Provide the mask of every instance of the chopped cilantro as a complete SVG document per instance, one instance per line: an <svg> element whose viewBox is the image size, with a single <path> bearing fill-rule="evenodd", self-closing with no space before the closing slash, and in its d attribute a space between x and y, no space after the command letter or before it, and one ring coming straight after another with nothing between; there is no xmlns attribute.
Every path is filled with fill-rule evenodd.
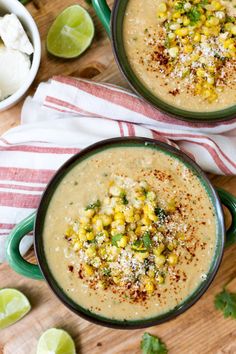
<svg viewBox="0 0 236 354"><path fill-rule="evenodd" d="M103 271L103 275L105 276L109 276L111 273L111 269L108 268L104 268Z"/></svg>
<svg viewBox="0 0 236 354"><path fill-rule="evenodd" d="M121 192L120 197L122 199L122 203L125 205L127 205L129 203L127 197L126 198L126 193L125 192Z"/></svg>
<svg viewBox="0 0 236 354"><path fill-rule="evenodd" d="M143 236L142 238L144 246L146 249L150 249L152 245L152 241L150 237L150 233L147 231L146 231Z"/></svg>
<svg viewBox="0 0 236 354"><path fill-rule="evenodd" d="M120 241L123 236L122 234L117 234L113 236L112 235L112 239L111 242L112 240L112 245L118 247L117 242Z"/></svg>
<svg viewBox="0 0 236 354"><path fill-rule="evenodd" d="M229 22L234 23L235 22L235 18L233 17L227 16L225 21L227 22L225 23Z"/></svg>
<svg viewBox="0 0 236 354"><path fill-rule="evenodd" d="M178 10L184 10L184 2L179 2L175 5L175 9Z"/></svg>
<svg viewBox="0 0 236 354"><path fill-rule="evenodd" d="M167 216L167 215L164 209L158 207L156 208L155 209L155 213L158 217L159 218L158 222L162 224L162 222L163 224L165 220Z"/></svg>
<svg viewBox="0 0 236 354"><path fill-rule="evenodd" d="M230 317L236 319L236 293L233 293L229 292L225 289L222 289L224 290L220 293L216 295L215 300L215 308L222 311L225 318Z"/></svg>
<svg viewBox="0 0 236 354"><path fill-rule="evenodd" d="M201 14L197 7L195 6L193 7L192 7L188 13L187 14L187 15L191 22L189 23L192 25L193 25L198 21L200 20Z"/></svg>
<svg viewBox="0 0 236 354"><path fill-rule="evenodd" d="M167 36L164 43L165 48L169 48L170 46L170 40Z"/></svg>
<svg viewBox="0 0 236 354"><path fill-rule="evenodd" d="M208 4L210 2L207 0L200 0L202 1L198 4L202 7Z"/></svg>
<svg viewBox="0 0 236 354"><path fill-rule="evenodd" d="M146 332L145 332L142 338L141 345L142 354L167 354L168 352L168 351L165 344L156 336L150 334Z"/></svg>
<svg viewBox="0 0 236 354"><path fill-rule="evenodd" d="M137 252L142 252L140 253L146 252L146 248L145 248L142 240L140 239L136 240L132 245L132 249Z"/></svg>
<svg viewBox="0 0 236 354"><path fill-rule="evenodd" d="M95 203L91 203L88 205L87 205L85 209L86 211L92 209L99 208L101 205L101 203L98 199Z"/></svg>

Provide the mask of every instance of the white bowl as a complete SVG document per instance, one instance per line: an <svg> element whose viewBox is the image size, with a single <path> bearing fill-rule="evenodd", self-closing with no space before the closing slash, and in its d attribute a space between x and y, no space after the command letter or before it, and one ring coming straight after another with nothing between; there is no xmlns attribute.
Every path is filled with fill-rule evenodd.
<svg viewBox="0 0 236 354"><path fill-rule="evenodd" d="M32 62L29 74L24 84L13 94L7 98L0 102L0 112L7 109L14 105L23 97L35 78L38 71L39 66L41 57L41 42L39 32L35 22L30 14L24 6L17 0L0 0L0 17L8 13L14 13L19 19L27 33L34 48L34 54L33 52Z"/></svg>

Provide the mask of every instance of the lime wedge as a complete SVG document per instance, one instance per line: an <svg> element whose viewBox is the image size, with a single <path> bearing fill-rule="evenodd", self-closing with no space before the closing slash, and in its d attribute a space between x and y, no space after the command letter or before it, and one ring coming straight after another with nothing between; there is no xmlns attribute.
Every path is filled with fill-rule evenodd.
<svg viewBox="0 0 236 354"><path fill-rule="evenodd" d="M19 291L15 289L3 289L1 290L0 291L0 329L6 328L7 327L15 323L16 322L28 313L31 308L30 304L27 298Z"/></svg>
<svg viewBox="0 0 236 354"><path fill-rule="evenodd" d="M37 350L37 354L76 354L75 346L73 340L69 334L65 331L60 329L51 328L44 332L40 338L38 343Z"/></svg>
<svg viewBox="0 0 236 354"><path fill-rule="evenodd" d="M94 25L92 20L89 14L85 9L78 5L74 5L65 9L55 20L49 30L46 41L47 49L50 53L58 57L65 58L72 58L77 57L85 51L90 45L93 39L94 35Z"/></svg>

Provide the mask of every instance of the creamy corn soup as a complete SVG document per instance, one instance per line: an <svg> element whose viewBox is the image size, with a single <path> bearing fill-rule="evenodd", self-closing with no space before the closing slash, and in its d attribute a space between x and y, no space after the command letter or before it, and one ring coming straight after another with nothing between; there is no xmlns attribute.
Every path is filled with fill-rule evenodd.
<svg viewBox="0 0 236 354"><path fill-rule="evenodd" d="M173 106L192 111L213 111L222 109L235 105L236 101L236 1L205 0L129 0L126 10L123 27L123 36L126 54L134 73L152 93Z"/></svg>
<svg viewBox="0 0 236 354"><path fill-rule="evenodd" d="M205 190L195 175L180 161L154 149L142 147L125 147L123 148L113 148L96 154L75 166L64 178L57 188L50 202L45 221L43 239L47 261L54 277L68 296L84 308L102 316L119 320L135 320L153 317L171 310L185 300L206 278L215 253L216 239L216 220L213 206Z"/></svg>

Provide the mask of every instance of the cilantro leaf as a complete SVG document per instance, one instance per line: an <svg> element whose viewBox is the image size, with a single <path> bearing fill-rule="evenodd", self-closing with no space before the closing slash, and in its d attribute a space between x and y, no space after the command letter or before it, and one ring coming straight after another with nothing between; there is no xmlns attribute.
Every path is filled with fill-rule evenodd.
<svg viewBox="0 0 236 354"><path fill-rule="evenodd" d="M167 215L164 209L157 207L155 209L155 214L158 216L159 220L158 219L159 223L163 224Z"/></svg>
<svg viewBox="0 0 236 354"><path fill-rule="evenodd" d="M150 233L147 231L146 231L143 236L142 239L144 246L146 249L150 249L152 245L152 241L150 237Z"/></svg>
<svg viewBox="0 0 236 354"><path fill-rule="evenodd" d="M122 234L117 234L113 236L112 237L111 242L112 240L112 245L118 247L117 242L120 241L123 236Z"/></svg>
<svg viewBox="0 0 236 354"><path fill-rule="evenodd" d="M99 208L101 205L101 203L98 199L95 203L91 203L88 205L87 205L85 209L86 211L92 209Z"/></svg>
<svg viewBox="0 0 236 354"><path fill-rule="evenodd" d="M145 332L142 338L141 345L142 354L167 354L168 352L165 344L157 337L146 332Z"/></svg>
<svg viewBox="0 0 236 354"><path fill-rule="evenodd" d="M222 311L225 318L230 317L236 319L236 293L234 293L228 292L225 288L221 293L217 294L215 298L215 308Z"/></svg>
<svg viewBox="0 0 236 354"><path fill-rule="evenodd" d="M125 205L127 205L129 203L127 197L126 198L126 193L125 192L121 192L120 197L122 199L122 203Z"/></svg>
<svg viewBox="0 0 236 354"><path fill-rule="evenodd" d="M107 268L104 268L103 271L103 275L106 276L110 276L111 272L111 269Z"/></svg>
<svg viewBox="0 0 236 354"><path fill-rule="evenodd" d="M196 23L196 22L200 20L201 14L199 10L198 11L197 7L192 7L188 13L187 14L187 15L191 22L189 23L192 25Z"/></svg>
<svg viewBox="0 0 236 354"><path fill-rule="evenodd" d="M175 9L178 10L184 10L184 2L179 2L175 5Z"/></svg>

